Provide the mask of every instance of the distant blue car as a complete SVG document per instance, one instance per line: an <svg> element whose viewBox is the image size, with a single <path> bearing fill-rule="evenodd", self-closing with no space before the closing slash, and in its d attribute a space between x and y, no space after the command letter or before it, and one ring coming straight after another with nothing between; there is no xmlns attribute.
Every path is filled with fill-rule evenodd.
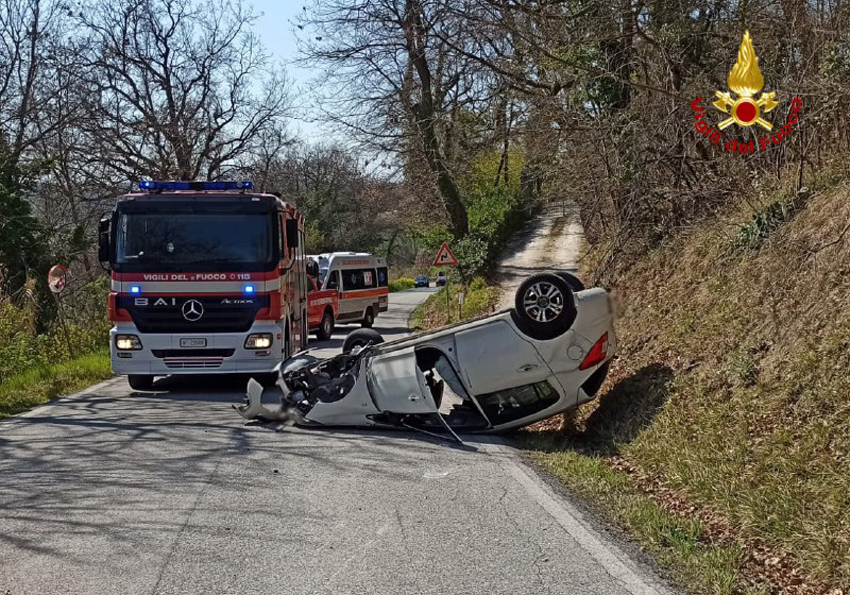
<svg viewBox="0 0 850 595"><path fill-rule="evenodd" d="M425 275L420 275L415 278L414 287L418 288L421 287L429 287L430 283L429 277Z"/></svg>

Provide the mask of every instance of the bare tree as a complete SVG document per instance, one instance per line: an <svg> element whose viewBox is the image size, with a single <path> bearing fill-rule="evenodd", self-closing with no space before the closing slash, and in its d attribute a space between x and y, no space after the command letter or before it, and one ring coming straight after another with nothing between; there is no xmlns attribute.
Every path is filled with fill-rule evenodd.
<svg viewBox="0 0 850 595"><path fill-rule="evenodd" d="M320 88L328 90L321 98L328 119L339 124L373 150L402 156L408 164L423 163L438 193L455 236L464 236L468 230L467 211L458 189L457 174L450 160L452 115L475 101L480 89L480 79L465 57L442 41L457 27L445 2L432 0L326 0L312 4L297 25L309 33L302 38L301 48L308 64L325 67L327 74Z"/></svg>
<svg viewBox="0 0 850 595"><path fill-rule="evenodd" d="M4 135L8 144L8 162L16 165L34 145L61 125L60 120L47 121L43 115L55 107L57 94L62 93L69 80L55 76L60 69L64 53L64 28L67 24L67 11L60 3L46 0L0 0L0 134Z"/></svg>
<svg viewBox="0 0 850 595"><path fill-rule="evenodd" d="M146 176L183 179L219 178L240 165L247 155L257 150L271 130L280 130L290 107L284 75L269 67L268 58L251 29L255 16L238 2L223 0L194 1L172 0L104 0L85 11L79 19L91 38L87 79L93 112L85 130L96 142L99 160L130 179Z"/></svg>

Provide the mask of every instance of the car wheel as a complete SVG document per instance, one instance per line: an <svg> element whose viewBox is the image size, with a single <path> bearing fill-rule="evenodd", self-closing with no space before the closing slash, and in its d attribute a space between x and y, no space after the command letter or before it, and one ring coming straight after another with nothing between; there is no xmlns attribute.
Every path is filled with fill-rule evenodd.
<svg viewBox="0 0 850 595"><path fill-rule="evenodd" d="M372 329L359 329L350 333L346 338L343 344L343 352L348 353L358 347L364 347L368 345L376 345L384 342L383 337L376 331Z"/></svg>
<svg viewBox="0 0 850 595"><path fill-rule="evenodd" d="M154 376L150 375L128 375L128 382L131 388L135 390L148 391L152 389L154 380Z"/></svg>
<svg viewBox="0 0 850 595"><path fill-rule="evenodd" d="M332 313L330 310L326 310L324 314L319 327L316 332L316 335L319 340L327 340L331 338L334 328L334 318Z"/></svg>
<svg viewBox="0 0 850 595"><path fill-rule="evenodd" d="M361 322L361 326L364 328L369 329L373 326L374 322L374 316L371 308L367 308L365 315Z"/></svg>
<svg viewBox="0 0 850 595"><path fill-rule="evenodd" d="M573 292L577 292L585 290L586 288L581 280L575 275L571 273L565 271L561 271L556 273L559 276L566 280Z"/></svg>
<svg viewBox="0 0 850 595"><path fill-rule="evenodd" d="M575 320L577 311L572 290L569 283L560 275L553 273L539 273L529 277L519 287L515 297L514 320L521 331L532 338L540 340L552 339L567 331Z"/></svg>
<svg viewBox="0 0 850 595"><path fill-rule="evenodd" d="M320 361L317 357L304 353L292 357L282 363L280 370L280 374L288 374L304 367L312 365Z"/></svg>

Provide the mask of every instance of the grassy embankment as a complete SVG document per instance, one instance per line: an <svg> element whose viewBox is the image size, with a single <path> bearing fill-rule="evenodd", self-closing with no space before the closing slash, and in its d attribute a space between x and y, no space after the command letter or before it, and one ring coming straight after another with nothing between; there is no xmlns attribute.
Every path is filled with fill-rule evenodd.
<svg viewBox="0 0 850 595"><path fill-rule="evenodd" d="M30 368L25 371L5 378L0 386L0 419L4 418L48 402L60 396L72 393L111 376L110 363L107 350L102 350L74 359L55 364L51 364Z"/></svg>
<svg viewBox="0 0 850 595"><path fill-rule="evenodd" d="M565 421L563 429L525 433L526 444L540 464L626 529L684 584L694 591L709 593L846 593L850 585L850 274L850 187L814 195L805 205L785 198L761 205L755 216L743 209L720 221L705 223L659 247L616 280L626 306L619 322L620 356L599 399Z"/></svg>
<svg viewBox="0 0 850 595"><path fill-rule="evenodd" d="M29 280L24 290L13 297L0 291L0 419L47 402L56 397L76 391L111 375L108 355L106 349L110 324L106 316L106 296L109 279L105 276L76 290L64 306L65 322L64 327L57 318L46 324L46 328L39 328L38 318L47 316L44 310L36 305L35 280Z"/></svg>
<svg viewBox="0 0 850 595"><path fill-rule="evenodd" d="M415 310L410 320L411 329L415 331L425 330L442 326L451 322L473 318L493 312L499 299L499 288L490 285L482 278L476 278L466 288L456 283L449 283L448 288L444 287L430 297ZM460 306L458 300L458 294L463 288L464 294L464 304ZM446 291L449 295L447 308Z"/></svg>

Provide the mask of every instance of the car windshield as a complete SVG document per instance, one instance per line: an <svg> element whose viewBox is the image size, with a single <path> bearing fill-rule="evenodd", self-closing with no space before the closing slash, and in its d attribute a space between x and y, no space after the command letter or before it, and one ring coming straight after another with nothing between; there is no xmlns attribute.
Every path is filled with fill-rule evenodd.
<svg viewBox="0 0 850 595"><path fill-rule="evenodd" d="M541 411L555 404L559 399L558 392L546 381L476 396L477 401L492 424L497 425L515 421Z"/></svg>
<svg viewBox="0 0 850 595"><path fill-rule="evenodd" d="M247 264L265 263L271 260L273 241L271 219L268 214L148 213L123 213L119 217L116 246L116 263L143 263L147 265L165 265L203 263L217 263L221 266Z"/></svg>

